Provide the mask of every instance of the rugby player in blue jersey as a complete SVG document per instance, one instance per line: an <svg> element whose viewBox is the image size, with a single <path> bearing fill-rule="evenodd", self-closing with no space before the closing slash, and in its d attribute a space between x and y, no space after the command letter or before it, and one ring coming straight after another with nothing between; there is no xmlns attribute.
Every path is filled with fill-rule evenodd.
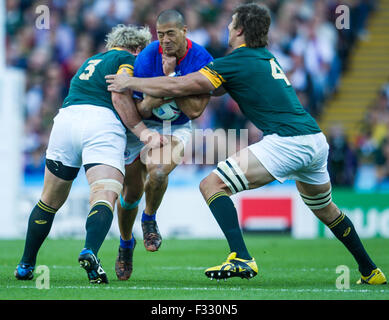
<svg viewBox="0 0 389 320"><path fill-rule="evenodd" d="M142 225L144 245L148 251L157 251L161 245L162 239L156 221L156 214L168 185L168 176L181 161L183 157L185 146L191 137L191 120L200 116L210 98L208 94L174 99L176 103L182 112L178 118L171 122L166 129L161 119L152 114L152 109L166 102L163 98L156 98L135 92L134 97L138 100L137 107L147 126L168 137L169 143L159 149L155 149L147 154L147 163L141 159L140 153L144 145L136 136L130 133L127 136L126 161L124 185L118 206L118 220L120 232L120 241L119 250L115 265L115 269L118 279L125 280L130 278L132 271L133 252L136 242L132 232L134 223L138 210L138 205L144 193L146 205L142 215ZM165 10L159 14L156 25L158 40L151 43L137 56L134 67L134 76L139 77L182 76L199 70L213 60L212 56L201 46L186 38L187 30L183 16L177 10Z"/></svg>

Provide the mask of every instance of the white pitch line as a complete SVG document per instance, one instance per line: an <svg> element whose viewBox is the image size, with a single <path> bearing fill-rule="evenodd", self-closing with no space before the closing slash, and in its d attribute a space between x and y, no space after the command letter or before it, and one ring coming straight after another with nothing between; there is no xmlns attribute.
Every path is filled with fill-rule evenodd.
<svg viewBox="0 0 389 320"><path fill-rule="evenodd" d="M328 272L335 272L335 269L333 270L329 268L273 268L270 270L275 271L280 271L287 272L285 271L304 272L308 271L315 272L321 271ZM197 267L169 266L154 266L156 267L151 266L150 269L157 268L163 270L186 270L193 271L204 270L208 268L210 266L206 267L207 266L201 267ZM79 269L80 267L76 265L74 266L69 266L53 265L48 267L55 269Z"/></svg>
<svg viewBox="0 0 389 320"><path fill-rule="evenodd" d="M246 291L267 292L271 291L282 292L294 292L302 293L306 292L313 293L323 293L327 292L340 293L377 293L377 292L389 294L389 290L381 290L375 291L364 289L357 290L353 289L342 290L334 289L282 289L250 288L236 288L227 287L229 288L217 287L161 287L119 287L102 285L100 286L54 286L49 289L89 289L98 290L102 289L107 290L161 290L161 291L165 290L170 291L175 290L198 291ZM5 289L36 289L36 286L6 286Z"/></svg>
<svg viewBox="0 0 389 320"><path fill-rule="evenodd" d="M289 268L285 267L287 268L272 268L271 267L271 271L292 272L334 272L335 274L335 269L327 268ZM182 266L150 266L149 269L173 270L177 270L202 271L208 268L209 266L198 267ZM79 265L48 265L49 268L58 269L80 269ZM11 266L5 265L0 265L0 268L6 268ZM270 269L262 269L262 272L265 272L270 271Z"/></svg>

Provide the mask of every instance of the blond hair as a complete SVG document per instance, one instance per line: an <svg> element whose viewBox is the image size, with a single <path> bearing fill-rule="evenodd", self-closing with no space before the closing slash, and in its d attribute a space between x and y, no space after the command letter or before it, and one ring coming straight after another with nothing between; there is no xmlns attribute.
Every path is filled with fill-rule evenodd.
<svg viewBox="0 0 389 320"><path fill-rule="evenodd" d="M148 27L139 27L132 25L127 25L120 24L115 27L112 30L106 37L106 48L110 49L114 47L119 47L128 49L134 51L139 47L142 49L146 47L150 43L152 36L150 32Z"/></svg>

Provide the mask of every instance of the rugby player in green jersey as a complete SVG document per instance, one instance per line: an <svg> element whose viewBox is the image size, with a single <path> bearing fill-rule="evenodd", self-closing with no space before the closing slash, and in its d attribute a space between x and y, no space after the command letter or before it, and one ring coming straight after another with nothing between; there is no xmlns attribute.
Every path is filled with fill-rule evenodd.
<svg viewBox="0 0 389 320"><path fill-rule="evenodd" d="M131 26L117 25L107 37L107 51L96 55L86 60L72 79L68 95L55 118L46 153L46 164L43 191L39 201L30 214L23 256L15 271L16 279L31 281L39 249L49 233L56 213L66 201L73 182L83 164L90 189L90 209L86 222L86 241L78 259L80 266L86 270L90 283L107 283L108 279L97 256L99 250L111 226L115 204L118 196L121 192L124 178L124 154L126 143L126 128L130 130L142 141L152 147L161 147L165 142L163 136L148 129L141 120L131 96L128 92L114 93L107 91L104 76L111 73L127 73L131 75L136 54L140 52L151 40L151 35L148 29Z"/></svg>
<svg viewBox="0 0 389 320"><path fill-rule="evenodd" d="M119 92L128 88L141 91L155 97L174 97L226 90L238 104L241 110L254 125L263 131L264 138L218 164L216 169L200 182L200 190L215 218L227 239L231 253L223 264L208 269L204 272L209 278L222 279L238 276L244 278L254 277L259 271L254 258L250 256L241 233L235 207L229 195L246 190L260 187L276 180L282 183L287 179L295 180L297 188L304 202L321 221L327 225L334 234L345 246L357 261L361 277L356 283L381 284L387 283L385 276L369 257L350 219L342 213L332 200L331 193L331 185L327 169L328 145L325 137L315 121L302 107L291 85L274 56L266 49L268 32L271 20L268 8L257 4L245 4L237 7L233 12L232 21L229 25L229 44L234 50L226 56L215 60L197 72L179 78L133 78L111 75L106 77L109 90Z"/></svg>

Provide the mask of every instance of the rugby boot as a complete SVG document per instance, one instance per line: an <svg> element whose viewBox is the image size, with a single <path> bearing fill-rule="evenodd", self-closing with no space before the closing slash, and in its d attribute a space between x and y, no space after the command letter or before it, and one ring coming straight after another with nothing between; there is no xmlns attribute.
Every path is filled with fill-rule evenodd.
<svg viewBox="0 0 389 320"><path fill-rule="evenodd" d="M373 270L369 276L361 276L361 277L357 282L357 284L363 284L378 285L385 284L387 283L386 278L382 271L378 268L377 268Z"/></svg>
<svg viewBox="0 0 389 320"><path fill-rule="evenodd" d="M161 245L162 240L156 221L144 221L143 220L142 225L144 244L146 250L153 252L158 250Z"/></svg>
<svg viewBox="0 0 389 320"><path fill-rule="evenodd" d="M78 259L80 266L86 270L89 281L92 284L97 284L108 283L108 279L106 274L102 267L100 261L93 253L90 249L83 249L78 258Z"/></svg>
<svg viewBox="0 0 389 320"><path fill-rule="evenodd" d="M136 245L136 241L134 237L134 247L132 248L123 248L119 246L118 255L115 262L115 271L118 279L121 280L128 280L131 276L133 269L133 253Z"/></svg>
<svg viewBox="0 0 389 320"><path fill-rule="evenodd" d="M19 280L32 280L34 276L33 274L34 268L35 267L22 262L18 264L14 272L15 277Z"/></svg>
<svg viewBox="0 0 389 320"><path fill-rule="evenodd" d="M211 279L225 279L233 277L239 277L243 278L250 279L256 276L258 272L258 268L254 258L250 260L241 259L236 257L236 252L232 252L227 258L227 260L222 264L218 266L212 267L205 270L205 275Z"/></svg>

